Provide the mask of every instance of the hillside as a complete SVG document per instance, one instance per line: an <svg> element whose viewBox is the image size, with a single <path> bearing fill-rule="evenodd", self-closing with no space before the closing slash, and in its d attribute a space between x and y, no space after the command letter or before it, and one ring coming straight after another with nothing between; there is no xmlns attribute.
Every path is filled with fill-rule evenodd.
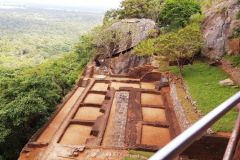
<svg viewBox="0 0 240 160"><path fill-rule="evenodd" d="M78 40L81 34L85 33L98 24L100 24L104 12L98 11L92 11L80 10L64 8L56 9L58 8L39 8L32 6L25 7L1 8L0 9L0 66L6 67L17 68L23 66L36 65L41 63L45 60L51 58L56 57L64 53L71 51Z"/></svg>

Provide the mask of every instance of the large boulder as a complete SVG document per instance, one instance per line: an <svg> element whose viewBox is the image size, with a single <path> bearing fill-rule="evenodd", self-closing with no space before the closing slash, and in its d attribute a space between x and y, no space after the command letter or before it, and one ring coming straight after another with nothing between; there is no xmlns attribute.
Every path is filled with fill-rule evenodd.
<svg viewBox="0 0 240 160"><path fill-rule="evenodd" d="M204 40L203 54L209 58L212 59L220 59L225 53L238 52L239 52L239 44L236 43L236 40L232 41L231 37L233 34L234 30L240 26L240 22L236 17L236 16L240 9L239 1L237 0L226 0L217 4L205 11L205 17L206 17L203 23L202 28Z"/></svg>
<svg viewBox="0 0 240 160"><path fill-rule="evenodd" d="M132 53L131 49L133 48L141 42L146 39L155 35L152 34L157 34L154 36L157 36L158 32L158 28L156 23L152 20L148 19L124 19L112 24L111 26L107 28L107 30L114 31L114 30L119 31L123 34L123 35L118 43L119 44L112 44L113 48L110 43L109 46L111 47L106 47L101 51L99 51L100 55L99 53L95 58L96 65L100 67L99 71L103 71L104 69L104 73L113 74L119 74L126 75L131 74L132 70L130 69L135 69L136 71L136 67L143 66L150 63L150 58L146 57L140 57ZM103 50L109 48L110 52L105 50ZM110 53L110 56L109 54L105 53ZM116 48L117 45L117 50ZM146 69L145 67L144 70Z"/></svg>
<svg viewBox="0 0 240 160"><path fill-rule="evenodd" d="M145 64L149 64L150 62L150 58L146 57L140 57L134 54L135 53L127 52L129 53L119 55L118 57L110 58L105 60L105 66L106 66L111 70L111 74L121 74L125 75L129 73L131 69L133 69L140 66L144 66ZM139 73L140 75L140 72Z"/></svg>
<svg viewBox="0 0 240 160"><path fill-rule="evenodd" d="M126 51L134 47L140 43L142 41L148 38L151 31L158 30L156 23L153 20L149 19L123 19L111 25L108 29L113 30L120 30L124 35L118 45L118 49L113 52L112 55L115 55Z"/></svg>

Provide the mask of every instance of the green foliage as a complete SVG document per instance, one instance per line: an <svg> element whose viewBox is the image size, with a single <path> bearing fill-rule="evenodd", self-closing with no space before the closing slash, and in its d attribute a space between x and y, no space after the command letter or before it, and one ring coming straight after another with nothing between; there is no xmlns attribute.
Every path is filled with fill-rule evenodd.
<svg viewBox="0 0 240 160"><path fill-rule="evenodd" d="M145 56L157 55L160 57L165 57L170 61L176 61L178 64L180 71L183 67L183 64L180 63L181 60L186 59L191 59L193 58L195 54L199 52L202 45L202 35L200 29L199 23L198 22L200 18L196 15L197 16L192 17L192 24L189 25L175 32L171 32L166 34L160 35L158 38L154 39L147 40L139 44L134 50L135 53L141 56Z"/></svg>
<svg viewBox="0 0 240 160"><path fill-rule="evenodd" d="M151 152L141 151L133 150L129 150L129 156L123 158L123 160L144 160L149 158L155 153Z"/></svg>
<svg viewBox="0 0 240 160"><path fill-rule="evenodd" d="M195 0L167 0L163 3L159 18L159 22L162 27L166 27L171 30L176 29L183 27L185 27L189 22L191 16L198 13L201 13L201 7L199 3Z"/></svg>
<svg viewBox="0 0 240 160"><path fill-rule="evenodd" d="M125 0L127 1L123 1L121 5L122 10L120 12L120 19L129 18L149 18L154 19L154 17L157 9L158 11L159 9L160 8L156 8L160 5L160 1L154 0Z"/></svg>
<svg viewBox="0 0 240 160"><path fill-rule="evenodd" d="M120 10L118 9L112 9L110 10L109 10L105 13L103 21L104 24L108 23L115 20L118 20L120 15Z"/></svg>
<svg viewBox="0 0 240 160"><path fill-rule="evenodd" d="M159 15L161 3L162 3L162 0L126 0L121 3L121 8L116 10L111 10L107 11L105 15L104 22L116 19L135 18L147 18L155 20L157 20Z"/></svg>
<svg viewBox="0 0 240 160"><path fill-rule="evenodd" d="M90 30L92 27L101 22L102 16L104 14L94 13L89 14L88 12L68 11L61 10L57 11L43 9L27 8L23 10L15 9L0 9L0 66L15 68L39 65L40 64L48 59L56 58L67 52L72 51L74 47L74 43L78 42L79 35L85 32ZM35 16L28 16L33 15Z"/></svg>
<svg viewBox="0 0 240 160"><path fill-rule="evenodd" d="M78 58L82 64L81 65L82 67L86 65L88 62L90 58L94 56L95 52L93 45L93 39L94 39L92 34L86 34L82 36L81 37L79 41L75 47L75 51L78 55Z"/></svg>
<svg viewBox="0 0 240 160"><path fill-rule="evenodd" d="M197 24L192 24L176 32L167 34L159 37L156 42L157 54L160 55L167 57L169 61L176 61L180 70L182 69L184 64L181 63L181 60L188 59L193 59L194 56L199 52L202 45L202 35L200 30L200 26Z"/></svg>
<svg viewBox="0 0 240 160"><path fill-rule="evenodd" d="M134 48L134 53L138 55L139 56L152 56L156 50L155 46L154 45L155 40L153 39L149 39L147 40L146 40L142 42Z"/></svg>
<svg viewBox="0 0 240 160"><path fill-rule="evenodd" d="M111 28L111 23L109 23L109 24L96 27L92 30L91 34L93 39L93 43L95 47L98 54L101 54L105 56L106 57L110 57L116 53L118 51L120 43L121 42L127 41L127 39L129 36L125 33L124 33L123 29L119 28ZM133 27L128 26L128 29L132 31Z"/></svg>
<svg viewBox="0 0 240 160"><path fill-rule="evenodd" d="M70 53L79 36L83 31L90 30L92 26L100 22L101 15L80 12L43 10L34 8L21 10L17 9L5 10L0 10L0 89L0 159L8 160L17 159L19 153L31 136L47 121L49 117L55 110L55 106L60 103L62 98L66 95L75 83L87 63L94 54L92 43L92 37L89 35L82 36L76 46L75 53ZM28 16L31 14L35 16Z"/></svg>
<svg viewBox="0 0 240 160"><path fill-rule="evenodd" d="M32 67L23 69L18 69L14 70L4 69L0 70L0 102L0 153L7 159L15 159L23 146L31 136L48 118L55 109L55 106L60 103L62 97L66 95L72 87L87 62L91 56L92 52L87 52L89 46L83 46L90 44L81 39L79 47L84 51L76 50L78 54L74 53L69 53L64 56L53 61L49 61L36 67Z"/></svg>
<svg viewBox="0 0 240 160"><path fill-rule="evenodd" d="M225 100L230 97L238 91L239 89L226 86L221 86L217 83L222 80L223 80L229 77L219 68L217 67L213 67L209 66L207 63L199 62L198 62L193 65L189 66L186 66L183 71L183 74L184 80L189 88L190 93L193 99L193 100L197 102L197 106L204 115L210 112L211 111ZM214 131L219 132L217 131L226 132L231 132L234 126L235 121L237 116L237 111L233 110L225 116L213 126Z"/></svg>
<svg viewBox="0 0 240 160"><path fill-rule="evenodd" d="M159 34L159 30L157 29L151 29L150 31L149 29L148 36L150 38L156 38Z"/></svg>
<svg viewBox="0 0 240 160"><path fill-rule="evenodd" d="M224 58L230 61L231 63L232 61L232 64L236 67L240 67L240 56L236 55L232 56L225 56Z"/></svg>
<svg viewBox="0 0 240 160"><path fill-rule="evenodd" d="M204 15L199 13L195 14L190 17L190 24L201 24L204 19Z"/></svg>
<svg viewBox="0 0 240 160"><path fill-rule="evenodd" d="M155 153L153 152L141 151L133 150L129 150L129 154L135 155L139 155L143 156L147 158L149 158Z"/></svg>

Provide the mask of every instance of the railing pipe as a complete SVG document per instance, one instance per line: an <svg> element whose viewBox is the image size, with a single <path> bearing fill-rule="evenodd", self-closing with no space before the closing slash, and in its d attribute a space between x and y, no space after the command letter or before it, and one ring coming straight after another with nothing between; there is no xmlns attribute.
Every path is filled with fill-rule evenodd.
<svg viewBox="0 0 240 160"><path fill-rule="evenodd" d="M240 91L233 96L224 102L194 124L174 139L168 144L151 157L150 156L149 160L172 160L175 158L191 145L191 144L202 136L206 131L212 125L219 119L240 102Z"/></svg>
<svg viewBox="0 0 240 160"><path fill-rule="evenodd" d="M234 129L229 140L226 150L224 155L223 160L232 160L234 156L234 154L236 150L238 142L240 135L240 103L237 108L238 108L238 115L235 125Z"/></svg>

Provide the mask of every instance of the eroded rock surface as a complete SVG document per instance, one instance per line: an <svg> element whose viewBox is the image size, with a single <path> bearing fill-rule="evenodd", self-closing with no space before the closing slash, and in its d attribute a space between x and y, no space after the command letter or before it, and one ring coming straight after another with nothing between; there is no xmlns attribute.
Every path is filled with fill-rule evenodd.
<svg viewBox="0 0 240 160"><path fill-rule="evenodd" d="M107 60L107 65L108 63L113 74L126 74L130 71L129 70L135 67L141 66L145 64L149 63L149 58L145 57L140 57L132 53L126 53L128 54L123 54L118 57L117 57Z"/></svg>
<svg viewBox="0 0 240 160"><path fill-rule="evenodd" d="M157 25L156 24L153 20L147 19L124 19L111 25L110 29L113 30L120 30L125 36L126 34L125 38L123 38L119 44L119 46L118 50L114 53L112 54L115 54L123 52L129 49L134 47L142 41L148 38L149 36L149 32L152 30L157 29Z"/></svg>
<svg viewBox="0 0 240 160"><path fill-rule="evenodd" d="M240 8L239 2L236 0L226 0L222 2L214 5L213 6L213 7L204 12L206 18L205 19L203 23L202 28L204 40L203 54L211 59L220 59L225 53L229 53L232 54L237 52L238 53L240 52L239 41L234 40L233 42L231 37L233 34L234 30L240 27L240 22L236 17L237 13L239 12Z"/></svg>

